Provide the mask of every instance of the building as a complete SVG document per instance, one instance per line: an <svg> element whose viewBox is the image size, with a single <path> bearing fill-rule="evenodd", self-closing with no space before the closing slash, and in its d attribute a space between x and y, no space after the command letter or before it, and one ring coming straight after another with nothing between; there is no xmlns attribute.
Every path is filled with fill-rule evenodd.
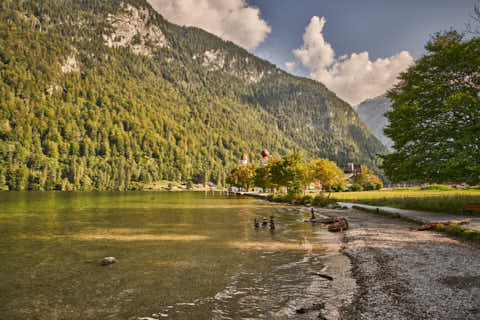
<svg viewBox="0 0 480 320"><path fill-rule="evenodd" d="M242 156L241 163L240 161L241 165L247 165L248 163L248 156L245 152Z"/></svg>
<svg viewBox="0 0 480 320"><path fill-rule="evenodd" d="M263 158L262 161L262 165L264 166L268 165L268 159L270 155L268 150L266 149L264 149L261 154L262 158Z"/></svg>
<svg viewBox="0 0 480 320"><path fill-rule="evenodd" d="M348 163L348 164L343 166L339 166L339 167L348 177L349 178L353 177L362 172L361 165L359 165L352 163Z"/></svg>

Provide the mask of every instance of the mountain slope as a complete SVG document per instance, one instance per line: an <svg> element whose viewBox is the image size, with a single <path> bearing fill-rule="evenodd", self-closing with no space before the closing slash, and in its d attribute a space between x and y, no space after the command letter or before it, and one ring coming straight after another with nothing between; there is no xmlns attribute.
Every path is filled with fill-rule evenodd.
<svg viewBox="0 0 480 320"><path fill-rule="evenodd" d="M0 188L40 190L122 190L139 188L144 184L164 179L184 181L189 180L222 182L243 152L248 152L254 162L260 160L259 151L267 147L276 157L297 150L309 157L327 157L342 164L351 161L375 166L375 154L387 151L361 122L352 108L317 82L292 76L229 42L224 41L200 29L180 27L166 21L143 0L105 1L84 0L22 1L5 0L1 2L0 25Z"/></svg>
<svg viewBox="0 0 480 320"><path fill-rule="evenodd" d="M373 99L366 100L357 106L356 110L360 118L368 127L383 144L389 148L393 148L393 141L385 135L383 131L385 127L389 124L389 122L385 115L387 112L391 111L391 101L385 96L380 96Z"/></svg>

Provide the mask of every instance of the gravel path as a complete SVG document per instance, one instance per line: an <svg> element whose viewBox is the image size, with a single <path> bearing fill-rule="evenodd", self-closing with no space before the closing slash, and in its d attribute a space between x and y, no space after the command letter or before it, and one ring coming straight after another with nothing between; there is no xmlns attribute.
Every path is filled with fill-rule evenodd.
<svg viewBox="0 0 480 320"><path fill-rule="evenodd" d="M396 208L376 206L366 205L362 204L350 203L339 202L340 205L348 207L357 206L372 210L376 210L377 208L382 211L386 212L400 215L427 224L435 222L469 219L471 224L464 226L465 228L480 231L480 216L464 215L456 215L440 213L425 212L421 211L400 209Z"/></svg>
<svg viewBox="0 0 480 320"><path fill-rule="evenodd" d="M420 232L415 230L415 225L400 220L387 218L351 209L342 211L318 210L323 214L330 216L345 217L350 221L350 230L345 233L343 240L343 253L349 257L353 266L352 272L356 283L354 301L351 305L344 308L342 319L402 319L409 320L424 319L467 320L480 319L480 247L475 244L456 240L437 232Z"/></svg>

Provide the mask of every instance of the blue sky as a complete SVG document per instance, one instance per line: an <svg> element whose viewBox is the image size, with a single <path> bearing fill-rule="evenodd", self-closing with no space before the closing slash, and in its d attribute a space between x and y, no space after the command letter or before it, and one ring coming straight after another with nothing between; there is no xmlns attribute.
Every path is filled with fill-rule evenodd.
<svg viewBox="0 0 480 320"><path fill-rule="evenodd" d="M455 29L463 32L473 13L475 0L317 0L148 0L159 13L172 22L182 25L199 27L242 46L259 56L294 74L311 78L324 84L341 98L353 105L383 94L397 82L398 76L424 54L424 46L433 33Z"/></svg>
<svg viewBox="0 0 480 320"><path fill-rule="evenodd" d="M368 51L372 59L387 57L394 55L403 50L409 51L415 59L419 57L424 53L424 46L431 34L452 28L464 31L466 23L473 12L474 0L404 0L400 1L384 0L250 0L248 3L259 8L262 16L271 27L272 31L263 43L252 52L271 61L279 66L284 68L284 63L293 59L292 50L301 46L302 42L302 35L312 16L324 16L327 20L324 32L325 37L339 56L355 52Z"/></svg>

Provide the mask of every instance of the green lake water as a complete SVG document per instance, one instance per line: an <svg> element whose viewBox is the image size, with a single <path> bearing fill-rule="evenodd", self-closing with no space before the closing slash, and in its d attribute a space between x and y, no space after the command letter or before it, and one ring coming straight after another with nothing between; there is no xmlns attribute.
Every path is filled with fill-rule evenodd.
<svg viewBox="0 0 480 320"><path fill-rule="evenodd" d="M324 230L313 230L312 225L299 221L309 215L285 206L271 204L257 199L200 193L10 193L0 193L0 319L273 319L296 318L295 310L307 301L321 300L322 292L314 287L311 273L320 271L326 258L322 237ZM268 217L272 215L277 219L275 232L265 229L254 230L252 221L256 217ZM103 268L98 262L105 256L115 256L119 262Z"/></svg>

